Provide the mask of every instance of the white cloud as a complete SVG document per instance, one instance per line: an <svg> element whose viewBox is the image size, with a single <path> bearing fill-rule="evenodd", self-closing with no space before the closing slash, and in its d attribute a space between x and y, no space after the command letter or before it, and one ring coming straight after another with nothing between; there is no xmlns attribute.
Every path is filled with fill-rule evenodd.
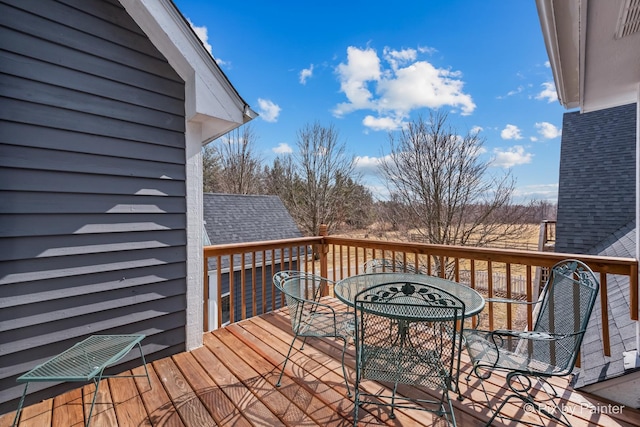
<svg viewBox="0 0 640 427"><path fill-rule="evenodd" d="M381 159L377 157L363 156L357 156L354 161L355 165L355 169L363 174L374 175L378 173L378 169L381 162Z"/></svg>
<svg viewBox="0 0 640 427"><path fill-rule="evenodd" d="M420 53L431 54L429 55L434 54L438 52L436 48L434 48L426 46L420 46L419 45L418 50Z"/></svg>
<svg viewBox="0 0 640 427"><path fill-rule="evenodd" d="M484 130L483 127L479 126L476 125L471 128L470 133L474 135L479 133L483 131Z"/></svg>
<svg viewBox="0 0 640 427"><path fill-rule="evenodd" d="M351 46L347 49L347 61L338 65L336 71L340 84L340 91L345 94L347 101L336 106L333 112L335 116L340 117L357 110L371 110L377 113L378 119L370 117L364 125L371 125L376 130L389 128L379 124L393 122L400 123L413 109L449 107L459 109L462 115L470 115L476 107L470 95L463 92L464 83L461 79L461 73L442 68L436 68L430 62L417 60L418 55L429 48L395 50L385 47L381 59L376 51L370 48L362 49Z"/></svg>
<svg viewBox="0 0 640 427"><path fill-rule="evenodd" d="M187 20L190 25L204 46L211 55L212 53L212 47L208 42L208 30L206 26L196 26L188 17Z"/></svg>
<svg viewBox="0 0 640 427"><path fill-rule="evenodd" d="M547 122L538 122L540 123L535 123L535 127L538 129L538 133L545 139L553 139L561 136L561 130L552 124Z"/></svg>
<svg viewBox="0 0 640 427"><path fill-rule="evenodd" d="M391 117L376 117L369 115L367 115L362 122L364 126L375 131L385 130L387 131L391 131L400 129L403 125L402 119Z"/></svg>
<svg viewBox="0 0 640 427"><path fill-rule="evenodd" d="M542 100L547 100L548 104L558 100L557 92L555 86L553 82L545 82L540 86L543 86L543 90L535 96L535 99Z"/></svg>
<svg viewBox="0 0 640 427"><path fill-rule="evenodd" d="M509 124L507 124L505 128L501 131L501 138L507 140L515 139L516 140L522 139L521 131L517 126Z"/></svg>
<svg viewBox="0 0 640 427"><path fill-rule="evenodd" d="M312 63L309 68L305 69L303 69L300 73L299 80L301 84L305 85L308 78L312 77L313 73L314 66Z"/></svg>
<svg viewBox="0 0 640 427"><path fill-rule="evenodd" d="M476 107L470 96L462 92L463 82L458 79L459 73L437 68L425 61L418 61L404 68L398 68L392 78L382 79L378 84L377 90L381 95L378 101L378 109L386 111L394 111L400 114L407 114L412 110L426 107L436 109L444 106L459 107L462 111L462 115L470 115Z"/></svg>
<svg viewBox="0 0 640 427"><path fill-rule="evenodd" d="M258 113L262 119L268 122L276 122L278 118L281 108L276 104L269 100L258 98Z"/></svg>
<svg viewBox="0 0 640 427"><path fill-rule="evenodd" d="M417 56L417 51L414 49L393 50L387 47L383 48L383 55L384 59L388 62L393 70L397 70L400 65L406 64L416 60Z"/></svg>
<svg viewBox="0 0 640 427"><path fill-rule="evenodd" d="M507 93L506 95L502 96L503 95L497 96L497 99L505 99L508 97L510 97L521 93L525 90L524 86L520 85L515 89L508 92Z"/></svg>
<svg viewBox="0 0 640 427"><path fill-rule="evenodd" d="M521 93L523 92L524 88L523 86L518 86L518 88L514 90L508 92L507 95L508 96L512 96L516 94Z"/></svg>
<svg viewBox="0 0 640 427"><path fill-rule="evenodd" d="M272 151L277 154L289 154L293 153L293 149L286 143L280 143L278 146L273 148Z"/></svg>
<svg viewBox="0 0 640 427"><path fill-rule="evenodd" d="M345 94L350 102L339 104L334 111L334 114L339 117L359 109L375 109L375 105L370 99L374 96L369 90L367 86L367 81L377 81L381 78L380 61L376 52L371 49L361 50L350 46L347 50L347 64L343 63L339 64L336 70L339 76L340 82L340 90Z"/></svg>
<svg viewBox="0 0 640 427"><path fill-rule="evenodd" d="M494 158L491 162L492 166L508 168L518 165L530 163L533 157L532 153L526 153L524 147L517 145L504 150L494 149Z"/></svg>
<svg viewBox="0 0 640 427"><path fill-rule="evenodd" d="M514 199L518 199L524 202L532 200L542 200L557 204L558 188L558 183L554 184L540 184L528 185L520 187L516 187L514 190Z"/></svg>

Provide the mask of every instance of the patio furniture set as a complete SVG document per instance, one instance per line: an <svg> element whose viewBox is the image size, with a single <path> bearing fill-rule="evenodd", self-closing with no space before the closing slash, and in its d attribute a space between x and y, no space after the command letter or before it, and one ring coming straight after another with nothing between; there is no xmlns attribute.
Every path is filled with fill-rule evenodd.
<svg viewBox="0 0 640 427"><path fill-rule="evenodd" d="M492 412L488 427L496 418L513 419L500 412L512 400L521 401L527 411L541 414L552 423L571 425L558 404L559 395L547 378L569 375L575 366L584 333L599 290L599 284L590 268L578 260L567 260L554 265L538 300L530 303L501 299L486 299L468 285L421 273L415 269L390 260L370 260L365 267L365 273L349 277L337 282L314 274L298 271L279 271L273 277L273 283L284 296L289 311L293 336L276 385L279 386L296 340L302 338L301 350L309 337L342 339L342 371L348 397L354 396L353 424L357 427L359 408L364 405L390 406L389 417L393 419L396 408L425 410L435 414L455 426L457 422L449 392L457 393L459 401L464 399L458 385L460 377L460 354L465 346L473 366L466 379L477 375L489 406L490 398L483 383L496 370L505 372L509 393ZM36 381L93 381L96 389L86 422L88 427L101 379L112 377L103 372L127 355L134 347L138 347L147 378L151 384L140 343L145 335L93 335L21 376L17 380L26 384L14 421L18 420L29 383ZM468 319L481 313L486 302L534 304L535 323L530 331L483 330L478 327L466 327ZM352 394L344 361L346 350L351 342L355 345L355 382ZM345 304L345 310L339 310L322 300L331 285L336 297ZM424 398L424 394L407 392L406 386L436 390L438 398ZM371 387L362 387L363 381L377 381L389 387L373 393Z"/></svg>
<svg viewBox="0 0 640 427"><path fill-rule="evenodd" d="M484 299L478 292L464 284L424 274L395 261L371 260L365 267L365 273L335 282L313 274L294 271L280 271L272 278L276 287L285 295L294 334L278 380L279 385L296 339L303 338L302 349L308 337L331 337L343 340L342 367L348 396L352 396L344 365L344 356L348 343L354 342L356 356L354 426L358 426L358 409L362 404L391 406L390 418L394 418L395 408L410 408L433 412L455 426L456 422L449 392L457 392L459 401L463 399L458 383L460 374L460 355L464 345L472 361L473 369L466 377L467 382L473 373L478 377L489 406L490 398L483 384L496 369L505 372L509 393L493 411L487 427L497 418L512 419L500 412L512 399L521 401L526 411L540 413L552 423L571 425L559 406L559 394L547 379L570 374L575 366L581 344L599 289L599 283L588 266L578 260L566 260L555 265L537 301L528 303L534 305L535 322L531 331L483 330L476 327L465 327L465 319L478 315L487 303L527 303L504 299ZM399 385L425 387L443 392L439 400L425 399L397 392ZM345 311L341 312L321 301L328 285L333 286L336 297L347 305ZM365 392L360 383L367 380L379 381L389 385L391 394Z"/></svg>

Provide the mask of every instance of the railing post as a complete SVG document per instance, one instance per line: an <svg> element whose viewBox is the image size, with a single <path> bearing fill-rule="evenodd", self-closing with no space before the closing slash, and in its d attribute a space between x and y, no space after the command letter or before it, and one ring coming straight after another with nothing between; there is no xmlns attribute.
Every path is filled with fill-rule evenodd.
<svg viewBox="0 0 640 427"><path fill-rule="evenodd" d="M209 300L210 296L209 294L210 290L209 286L208 267L208 258L205 250L204 252L204 265L203 288L204 292L203 299L203 331L206 332L209 330Z"/></svg>
<svg viewBox="0 0 640 427"><path fill-rule="evenodd" d="M323 238L319 246L320 267L320 275L323 277L328 277L328 258L329 246ZM320 224L319 229L319 236L324 237L328 236L328 228L326 224ZM323 291L323 296L328 295L328 289L325 287Z"/></svg>

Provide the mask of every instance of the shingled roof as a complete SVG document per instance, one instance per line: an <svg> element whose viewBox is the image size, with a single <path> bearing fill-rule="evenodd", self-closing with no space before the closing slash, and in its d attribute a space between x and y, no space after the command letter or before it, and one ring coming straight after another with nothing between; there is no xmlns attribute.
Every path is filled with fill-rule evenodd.
<svg viewBox="0 0 640 427"><path fill-rule="evenodd" d="M556 242L555 251L560 252L627 257L635 257L635 161L636 103L588 113L573 112L564 114L560 166ZM604 357L602 347L600 302L596 303L584 340L581 353L583 369L579 370L574 378L574 386L581 387L623 375L623 352L635 349L635 326L630 318L629 291L629 277L607 275L607 288L611 357Z"/></svg>
<svg viewBox="0 0 640 427"><path fill-rule="evenodd" d="M635 160L636 104L627 105L588 113L573 112L564 114L562 136L559 181L556 252L591 253L594 247L631 221L635 219Z"/></svg>
<svg viewBox="0 0 640 427"><path fill-rule="evenodd" d="M203 211L205 231L212 245L220 244L241 243L256 241L276 240L303 237L295 222L278 196L272 195L249 195L210 193L203 193ZM215 269L215 259L209 259L209 269ZM271 255L269 250L266 255L268 262ZM227 261L223 260L223 268L227 266Z"/></svg>
<svg viewBox="0 0 640 427"><path fill-rule="evenodd" d="M609 329L611 348L611 357L604 357L602 339L602 318L599 294L585 335L581 352L585 369L581 369L574 378L574 387L581 387L601 381L617 377L625 373L622 356L623 352L635 350L635 323L630 317L630 293L629 280L628 276L607 275ZM635 252L635 221L632 221L595 247L590 253L596 255L634 258Z"/></svg>

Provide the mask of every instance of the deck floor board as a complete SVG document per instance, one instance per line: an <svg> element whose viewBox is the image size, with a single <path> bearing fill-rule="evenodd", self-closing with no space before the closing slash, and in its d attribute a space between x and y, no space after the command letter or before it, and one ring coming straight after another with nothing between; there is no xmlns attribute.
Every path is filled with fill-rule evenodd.
<svg viewBox="0 0 640 427"><path fill-rule="evenodd" d="M341 361L342 341L329 339L307 339L304 349L300 350L301 341L296 342L279 388L275 385L292 338L291 327L287 311L279 310L259 317L250 318L204 335L204 347L148 363L151 387L145 378L112 378L102 382L91 422L92 427L134 426L191 427L216 426L350 426L353 419L353 398L349 398L342 376ZM94 388L92 383L25 408L18 426L59 427L79 427L84 425ZM557 378L552 382L563 391L564 405L571 412L568 416L574 427L601 426L640 427L640 411L624 407L621 414L596 413L588 409L588 405L605 408L609 404L594 396L570 389L567 379ZM455 393L451 394L458 426L480 426L488 420L490 413L476 377L465 379L472 366L463 352L460 385L464 400L458 402ZM447 422L432 414L421 411L401 409L396 411L397 419L390 419L388 409L365 404L359 411L359 426L400 426L409 425L444 426ZM497 373L484 383L493 403L501 401L509 393L504 387L504 377ZM349 383L353 389L355 377L354 347L350 343L345 358ZM525 420L536 420L535 415L526 412L516 404L507 404L505 412ZM412 395L437 396L433 390L401 387L398 392ZM370 391L384 389L384 385L366 380L360 385ZM15 412L0 416L0 427L11 425ZM144 374L144 368L131 370L132 374ZM494 425L514 425L498 420Z"/></svg>

